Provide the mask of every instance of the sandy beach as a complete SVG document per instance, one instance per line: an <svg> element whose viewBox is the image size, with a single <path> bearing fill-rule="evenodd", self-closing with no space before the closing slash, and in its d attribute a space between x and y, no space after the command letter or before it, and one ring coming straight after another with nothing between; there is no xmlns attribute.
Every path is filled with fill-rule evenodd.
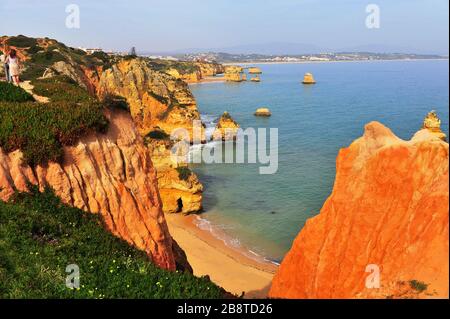
<svg viewBox="0 0 450 319"><path fill-rule="evenodd" d="M224 242L207 231L199 228L195 225L196 216L192 215L186 216L175 214L168 214L166 217L170 232L173 237L185 252L196 276L203 276L208 275L212 281L226 290L239 296L245 292L245 298L265 298L267 294L273 276L277 268L275 264L253 258L247 257L244 251L240 251L235 248L228 247Z"/></svg>
<svg viewBox="0 0 450 319"><path fill-rule="evenodd" d="M206 83L221 83L226 82L225 77L221 76L209 76L211 77L206 77L201 79L199 82L194 82L188 84L191 85Z"/></svg>

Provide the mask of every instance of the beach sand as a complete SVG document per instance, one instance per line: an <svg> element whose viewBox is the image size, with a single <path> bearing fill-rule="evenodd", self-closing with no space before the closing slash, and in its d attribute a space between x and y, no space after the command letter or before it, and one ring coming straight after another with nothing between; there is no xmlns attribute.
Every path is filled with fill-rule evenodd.
<svg viewBox="0 0 450 319"><path fill-rule="evenodd" d="M229 292L239 296L245 291L245 298L266 298L272 278L277 268L275 264L262 260L258 260L245 255L246 252L238 249L229 247L221 240L213 235L208 231L198 228L195 223L196 219L194 215L185 216L178 214L167 214L166 217L170 232L175 240L185 252L196 276L203 276L208 275L213 282L222 287Z"/></svg>
<svg viewBox="0 0 450 319"><path fill-rule="evenodd" d="M191 85L206 83L221 83L226 82L225 77L221 76L212 76L203 78L198 82L188 83Z"/></svg>

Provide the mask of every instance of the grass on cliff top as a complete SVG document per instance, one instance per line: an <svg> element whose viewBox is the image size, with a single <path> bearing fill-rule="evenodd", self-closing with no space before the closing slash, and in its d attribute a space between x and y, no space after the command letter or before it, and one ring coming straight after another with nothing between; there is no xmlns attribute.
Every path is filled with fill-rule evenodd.
<svg viewBox="0 0 450 319"><path fill-rule="evenodd" d="M0 201L0 298L155 298L223 298L222 290L205 278L197 278L188 273L171 272L160 269L150 262L144 253L130 246L124 241L114 236L104 229L99 215L86 213L78 209L66 206L48 189L41 193L33 187L31 194L17 193L9 204ZM80 273L80 289L70 289L66 287L66 267L73 264L78 265Z"/></svg>
<svg viewBox="0 0 450 319"><path fill-rule="evenodd" d="M4 82L0 82L0 102L12 101L13 102L23 102L34 101L34 99L31 95L21 88L14 85L10 83Z"/></svg>
<svg viewBox="0 0 450 319"><path fill-rule="evenodd" d="M23 159L25 163L32 166L39 165L45 165L48 161L63 162L63 146L73 145L83 136L92 132L106 132L109 123L103 114L103 106L87 94L83 89L64 78L55 78L46 80L38 80L33 82L37 94L49 97L52 102L44 104L31 102L17 103L12 98L9 102L0 101L0 146L6 153L19 149L23 152Z"/></svg>
<svg viewBox="0 0 450 319"><path fill-rule="evenodd" d="M15 36L8 39L7 42L8 45L23 48L28 47L32 47L36 45L37 44L37 40L35 38L31 38L23 35L17 35L19 36Z"/></svg>

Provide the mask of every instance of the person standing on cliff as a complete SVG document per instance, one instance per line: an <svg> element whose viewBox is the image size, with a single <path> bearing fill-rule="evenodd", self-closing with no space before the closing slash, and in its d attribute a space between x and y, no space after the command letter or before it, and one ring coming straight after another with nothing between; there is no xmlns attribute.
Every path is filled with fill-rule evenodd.
<svg viewBox="0 0 450 319"><path fill-rule="evenodd" d="M19 59L15 50L13 49L12 49L9 54L6 60L6 62L9 66L9 71L12 81L15 85L19 85L20 81L19 75L20 75Z"/></svg>
<svg viewBox="0 0 450 319"><path fill-rule="evenodd" d="M7 51L6 46L0 56L0 61L4 68L5 78L7 82L9 82L11 81L9 71L9 66L7 62Z"/></svg>

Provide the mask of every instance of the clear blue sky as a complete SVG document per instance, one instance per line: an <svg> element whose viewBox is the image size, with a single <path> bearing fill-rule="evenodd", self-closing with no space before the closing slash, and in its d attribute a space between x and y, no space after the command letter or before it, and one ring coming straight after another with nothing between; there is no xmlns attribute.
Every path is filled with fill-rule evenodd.
<svg viewBox="0 0 450 319"><path fill-rule="evenodd" d="M448 54L449 18L449 0L248 0L138 0L134 1L114 0L0 0L0 34L14 35L45 36L55 38L72 46L99 47L106 49L128 50L132 46L136 46L139 51L166 51L189 48L216 48L247 44L255 44L276 42L305 43L332 49L348 48L373 44L378 44L390 47L403 47L414 51ZM366 4L377 3L381 9L381 28L376 30L365 28ZM65 10L66 4L78 4L81 10L81 29L66 29L65 24L66 14Z"/></svg>

